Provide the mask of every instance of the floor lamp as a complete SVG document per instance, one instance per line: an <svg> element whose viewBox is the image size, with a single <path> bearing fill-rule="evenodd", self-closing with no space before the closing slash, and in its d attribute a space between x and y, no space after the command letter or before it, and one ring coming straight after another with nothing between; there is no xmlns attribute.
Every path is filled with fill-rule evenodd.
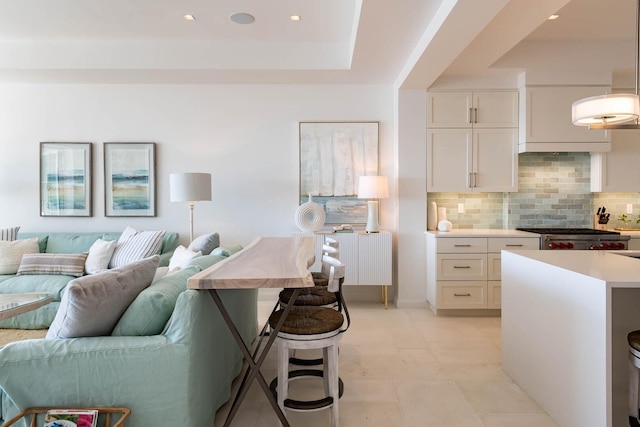
<svg viewBox="0 0 640 427"><path fill-rule="evenodd" d="M170 198L171 202L188 202L190 214L190 242L194 240L193 221L193 215L195 202L200 201L212 201L211 184L211 174L205 173L174 173L170 175Z"/></svg>
<svg viewBox="0 0 640 427"><path fill-rule="evenodd" d="M362 176L359 178L358 193L358 198L372 199L367 202L368 208L368 218L365 230L368 233L379 233L379 223L378 219L379 213L379 203L377 199L389 197L388 184L387 176Z"/></svg>

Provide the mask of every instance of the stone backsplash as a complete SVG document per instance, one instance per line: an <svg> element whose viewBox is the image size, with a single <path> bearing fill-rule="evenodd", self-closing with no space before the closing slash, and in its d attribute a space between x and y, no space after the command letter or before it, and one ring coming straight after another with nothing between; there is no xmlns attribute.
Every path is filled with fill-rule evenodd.
<svg viewBox="0 0 640 427"><path fill-rule="evenodd" d="M616 219L619 215L626 212L627 204L633 204L633 213L628 215L632 220L628 227L640 227L636 222L640 213L640 193L591 193L590 188L590 155L586 153L524 153L519 155L519 191L515 193L427 193L427 200L447 209L447 219L453 223L454 228L465 229L477 228L502 229L512 229L518 227L593 227L593 214L603 205L611 215L609 229L625 225ZM464 204L464 213L458 213L458 207L460 203Z"/></svg>

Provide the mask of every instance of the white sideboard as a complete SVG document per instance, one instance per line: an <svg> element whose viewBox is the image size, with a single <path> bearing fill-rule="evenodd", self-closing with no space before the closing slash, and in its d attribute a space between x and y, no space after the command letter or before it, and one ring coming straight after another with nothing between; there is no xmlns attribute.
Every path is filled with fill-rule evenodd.
<svg viewBox="0 0 640 427"><path fill-rule="evenodd" d="M382 231L378 233L369 233L357 231L350 233L316 232L316 261L310 269L312 271L321 271L322 246L326 236L331 237L339 242L339 259L346 264L346 272L344 284L348 286L359 285L371 285L382 286L382 299L387 309L388 303L387 286L392 285L392 236L390 232ZM308 235L308 233L300 232L294 232L296 236Z"/></svg>

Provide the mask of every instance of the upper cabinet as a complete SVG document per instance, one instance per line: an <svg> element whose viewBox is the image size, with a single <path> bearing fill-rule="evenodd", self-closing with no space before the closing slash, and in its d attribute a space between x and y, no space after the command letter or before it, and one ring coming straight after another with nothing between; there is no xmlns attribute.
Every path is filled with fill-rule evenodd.
<svg viewBox="0 0 640 427"><path fill-rule="evenodd" d="M611 150L611 143L610 132L601 130L590 130L586 127L572 125L571 109L574 101L587 97L606 94L610 92L610 88L603 86L527 86L520 89L520 101L519 152L603 152Z"/></svg>
<svg viewBox="0 0 640 427"><path fill-rule="evenodd" d="M427 192L504 192L517 191L518 163L517 119L518 115L518 91L436 91L427 93Z"/></svg>
<svg viewBox="0 0 640 427"><path fill-rule="evenodd" d="M514 91L435 91L427 93L427 128L431 129L438 128L518 128L518 93Z"/></svg>
<svg viewBox="0 0 640 427"><path fill-rule="evenodd" d="M630 130L612 130L611 151L606 153L592 153L591 158L591 191L596 192L640 192L640 131Z"/></svg>

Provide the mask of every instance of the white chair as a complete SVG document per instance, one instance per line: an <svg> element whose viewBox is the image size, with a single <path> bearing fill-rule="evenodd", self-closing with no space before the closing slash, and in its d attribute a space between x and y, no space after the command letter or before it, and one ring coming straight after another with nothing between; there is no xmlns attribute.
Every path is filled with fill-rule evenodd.
<svg viewBox="0 0 640 427"><path fill-rule="evenodd" d="M271 389L276 395L278 404L286 415L285 410L308 411L331 407L332 426L337 427L339 422L339 399L342 392L343 386L338 374L338 344L343 334L349 326L350 320L346 305L341 301L344 311L344 315L335 309L322 307L293 307L288 315L276 340L278 352L278 377L271 384ZM288 393L290 379L311 376L322 377L326 396L322 399L311 401L303 401L290 399ZM323 349L323 370L304 369L289 371L289 359L292 351L298 349ZM328 278L328 287L330 291L338 293L344 280L345 266L342 262L328 255L324 255L322 267ZM279 309L270 316L269 323L273 325L277 323L283 311ZM345 317L348 324L343 328Z"/></svg>

